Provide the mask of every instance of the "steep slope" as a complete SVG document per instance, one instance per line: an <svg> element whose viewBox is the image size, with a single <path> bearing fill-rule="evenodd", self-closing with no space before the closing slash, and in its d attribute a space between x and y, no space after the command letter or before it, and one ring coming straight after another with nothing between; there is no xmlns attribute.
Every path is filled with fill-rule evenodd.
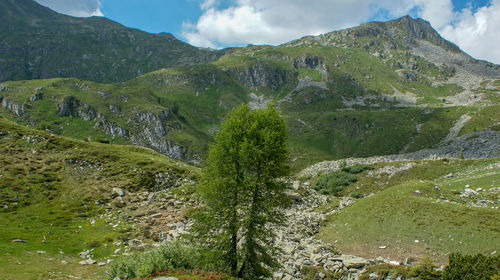
<svg viewBox="0 0 500 280"><path fill-rule="evenodd" d="M251 46L235 50L208 64L163 69L149 73L119 84L100 84L69 79L8 82L0 84L1 113L11 119L66 135L83 139L90 135L94 138L120 143L130 143L147 146L175 158L198 163L203 159L209 142L217 130L221 120L232 107L242 102L248 102L254 107L265 106L270 100L277 103L288 123L294 165L299 168L320 160L351 157L361 157L412 152L452 140L456 137L487 129L499 130L500 72L497 65L473 59L445 40L425 21L406 17L385 23L372 23L315 37L307 37L279 46ZM447 154L459 156L460 148Z"/></svg>
<svg viewBox="0 0 500 280"><path fill-rule="evenodd" d="M199 170L168 158L149 149L131 146L83 142L20 126L0 117L0 258L1 262L0 273L3 279L44 279L61 277L65 279L71 275L88 279L100 279L94 273L103 276L107 260L135 248L149 244L160 236L160 232L169 230L168 223L182 220L182 204L177 194L192 184L192 180L198 177ZM99 261L101 265L84 266L78 263L90 258Z"/></svg>
<svg viewBox="0 0 500 280"><path fill-rule="evenodd" d="M173 35L167 33L151 34L135 29L125 27L117 23L102 17L78 18L59 14L31 0L0 0L0 81L53 78L54 77L74 77L94 81L114 82L127 80L141 74L166 67L182 65L189 65L213 60L217 58L219 52L206 49L199 49L176 39Z"/></svg>

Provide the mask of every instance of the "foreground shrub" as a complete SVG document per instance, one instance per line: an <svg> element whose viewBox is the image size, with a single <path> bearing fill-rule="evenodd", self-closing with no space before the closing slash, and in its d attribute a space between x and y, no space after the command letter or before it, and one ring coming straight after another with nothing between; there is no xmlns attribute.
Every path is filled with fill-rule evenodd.
<svg viewBox="0 0 500 280"><path fill-rule="evenodd" d="M500 275L500 256L488 257L480 254L476 255L463 255L456 253L449 255L449 265L445 269L443 273L443 280L451 280L466 279L471 280L494 279L498 279Z"/></svg>
<svg viewBox="0 0 500 280"><path fill-rule="evenodd" d="M143 253L138 253L124 257L112 263L108 272L108 279L113 279L116 277L123 279L127 279L150 276L154 273L175 269L191 269L200 266L200 255L198 251L193 248L177 243L169 243Z"/></svg>

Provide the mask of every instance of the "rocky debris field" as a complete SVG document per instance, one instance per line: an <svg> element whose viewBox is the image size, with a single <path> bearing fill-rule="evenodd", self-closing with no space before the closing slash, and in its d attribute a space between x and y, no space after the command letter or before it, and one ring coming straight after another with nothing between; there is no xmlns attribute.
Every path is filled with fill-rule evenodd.
<svg viewBox="0 0 500 280"><path fill-rule="evenodd" d="M329 197L317 193L315 190L311 189L308 182L303 183L296 180L293 184L293 191L290 195L293 201L291 205L284 210L287 218L287 227L276 229L277 233L276 245L283 250L283 254L278 258L282 266L274 275L273 278L286 280L297 279L303 279L302 269L307 266L314 267L319 267L327 271L337 273L347 280L354 279L358 279L360 275L366 271L365 266L370 265L381 264L385 263L399 266L399 262L388 260L382 258L372 259L365 259L357 256L345 255L329 245L314 236L318 233L321 225L328 215L341 210L355 202L355 199L350 197L344 197L340 199L337 206L330 209L321 207L332 202ZM319 272L316 274L317 279L321 279L325 277L325 273Z"/></svg>
<svg viewBox="0 0 500 280"><path fill-rule="evenodd" d="M314 176L321 172L328 172L334 170L339 169L341 165L345 163L349 166L357 163L362 164L372 164L380 162L408 161L419 160L436 160L442 158L459 158L461 154L465 159L474 158L487 158L500 157L500 131L495 131L488 129L469 134L453 138L453 139L439 144L433 148L420 150L416 152L403 154L382 156L377 156L365 158L350 158L332 161L324 161L313 165L300 172L298 176Z"/></svg>

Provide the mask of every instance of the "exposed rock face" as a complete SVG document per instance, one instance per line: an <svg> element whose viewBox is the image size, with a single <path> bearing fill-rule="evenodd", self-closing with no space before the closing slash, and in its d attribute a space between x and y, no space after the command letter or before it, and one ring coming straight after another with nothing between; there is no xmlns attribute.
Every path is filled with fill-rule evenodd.
<svg viewBox="0 0 500 280"><path fill-rule="evenodd" d="M305 55L300 58L296 59L295 59L293 64L295 68L303 68L314 69L320 72L325 79L327 78L328 70L326 64L324 63L322 58L318 56L309 56Z"/></svg>
<svg viewBox="0 0 500 280"><path fill-rule="evenodd" d="M421 39L428 40L448 50L459 51L458 47L450 42L442 38L437 31L433 29L429 22L422 19L413 19L408 16L406 16L395 20L400 23L406 32L411 36L415 38Z"/></svg>
<svg viewBox="0 0 500 280"><path fill-rule="evenodd" d="M245 68L230 68L229 75L240 83L248 87L266 87L274 91L289 82L294 82L293 74L287 71L277 68L273 67L266 63L259 63Z"/></svg>
<svg viewBox="0 0 500 280"><path fill-rule="evenodd" d="M80 101L73 96L69 96L64 98L62 102L58 104L58 110L59 116L68 116L79 117L88 122L92 121L96 121L95 127L102 127L105 133L113 136L126 137L130 137L129 131L121 127L120 127L106 119L104 115L99 112L95 111L91 106L86 103Z"/></svg>
<svg viewBox="0 0 500 280"><path fill-rule="evenodd" d="M18 104L11 100L0 96L0 98L1 106L6 109L10 111L16 115L16 116L21 117L26 113L27 105L25 104Z"/></svg>
<svg viewBox="0 0 500 280"><path fill-rule="evenodd" d="M145 112L140 112L136 113L134 118L129 120L129 123L135 123L135 132L130 139L133 144L148 146L161 153L166 155L171 158L181 160L187 160L187 149L176 144L172 141L164 139L167 134L169 129L183 129L182 125L174 120L174 114L168 109L167 109L157 113Z"/></svg>

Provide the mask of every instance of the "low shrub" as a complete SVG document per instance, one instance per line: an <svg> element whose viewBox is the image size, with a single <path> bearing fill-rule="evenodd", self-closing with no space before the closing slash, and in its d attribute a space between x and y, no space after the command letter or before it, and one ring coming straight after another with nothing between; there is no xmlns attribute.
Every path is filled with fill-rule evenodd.
<svg viewBox="0 0 500 280"><path fill-rule="evenodd" d="M342 171L337 170L320 176L318 178L313 185L313 189L317 191L322 194L332 194L334 195L342 191L344 187L349 185L349 184L357 181L356 175Z"/></svg>
<svg viewBox="0 0 500 280"><path fill-rule="evenodd" d="M355 164L353 165L348 167L344 166L341 170L348 173L354 174L358 174L366 170L373 170L374 168L373 166L361 164Z"/></svg>
<svg viewBox="0 0 500 280"><path fill-rule="evenodd" d="M116 277L123 279L128 279L149 276L157 272L175 269L194 269L197 265L199 255L196 249L177 243L168 243L152 250L142 253L138 253L118 259L117 261L113 262L108 271L108 279L112 280Z"/></svg>
<svg viewBox="0 0 500 280"><path fill-rule="evenodd" d="M454 253L449 256L449 265L445 269L443 273L443 280L451 280L466 279L470 280L491 279L498 279L500 275L500 256L495 256L489 257L481 254L475 255L462 255L458 253Z"/></svg>

